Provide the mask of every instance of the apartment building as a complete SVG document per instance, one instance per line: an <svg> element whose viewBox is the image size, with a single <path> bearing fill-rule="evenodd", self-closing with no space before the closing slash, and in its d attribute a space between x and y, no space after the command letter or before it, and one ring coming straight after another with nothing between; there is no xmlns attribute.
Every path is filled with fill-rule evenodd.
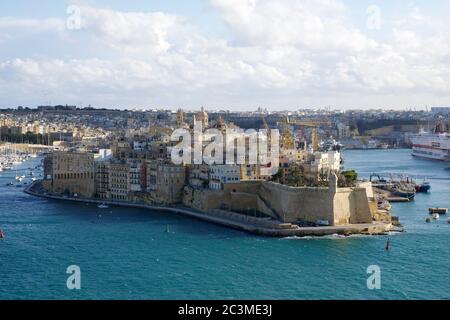
<svg viewBox="0 0 450 320"><path fill-rule="evenodd" d="M209 167L209 188L213 190L222 190L224 185L228 183L240 183L240 174L241 176L240 166L236 165L226 164L224 165L213 165Z"/></svg>
<svg viewBox="0 0 450 320"><path fill-rule="evenodd" d="M119 200L124 201L129 199L130 185L130 166L128 163L120 161L112 161L109 165L109 194L111 200Z"/></svg>

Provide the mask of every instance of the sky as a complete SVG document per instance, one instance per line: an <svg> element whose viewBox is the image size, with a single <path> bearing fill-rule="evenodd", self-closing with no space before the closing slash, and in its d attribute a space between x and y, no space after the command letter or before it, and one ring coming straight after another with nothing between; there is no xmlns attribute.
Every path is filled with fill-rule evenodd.
<svg viewBox="0 0 450 320"><path fill-rule="evenodd" d="M251 110L261 107L271 110L290 110L327 107L345 109L363 108L418 109L428 106L450 106L450 3L446 0L389 1L385 0L225 0L78 0L72 1L50 0L0 1L0 107L33 106L52 104L64 104L113 108L169 108Z"/></svg>

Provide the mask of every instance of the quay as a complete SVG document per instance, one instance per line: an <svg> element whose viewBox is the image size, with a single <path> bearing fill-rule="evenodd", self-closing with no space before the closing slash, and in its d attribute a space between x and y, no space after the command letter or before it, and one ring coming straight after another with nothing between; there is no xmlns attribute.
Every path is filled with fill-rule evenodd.
<svg viewBox="0 0 450 320"><path fill-rule="evenodd" d="M300 227L294 224L282 222L265 218L257 218L229 211L221 210L212 210L207 213L187 207L179 206L159 206L142 203L86 198L79 198L64 196L45 192L39 180L26 188L24 192L30 195L43 198L66 201L96 204L105 204L115 206L139 208L173 213L231 228L257 235L271 237L294 237L317 236L342 235L348 236L353 234L384 235L391 231L403 231L390 223L382 222L377 222L361 224L350 224L341 226Z"/></svg>

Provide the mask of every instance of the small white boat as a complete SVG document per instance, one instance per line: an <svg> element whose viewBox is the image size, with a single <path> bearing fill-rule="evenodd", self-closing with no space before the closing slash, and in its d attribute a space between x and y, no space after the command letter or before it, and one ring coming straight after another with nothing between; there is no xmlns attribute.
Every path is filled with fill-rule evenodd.
<svg viewBox="0 0 450 320"><path fill-rule="evenodd" d="M432 216L434 220L439 220L440 219L440 215L438 213L434 213Z"/></svg>
<svg viewBox="0 0 450 320"><path fill-rule="evenodd" d="M109 207L107 204L103 203L99 205L98 204L98 208L103 209L108 209Z"/></svg>

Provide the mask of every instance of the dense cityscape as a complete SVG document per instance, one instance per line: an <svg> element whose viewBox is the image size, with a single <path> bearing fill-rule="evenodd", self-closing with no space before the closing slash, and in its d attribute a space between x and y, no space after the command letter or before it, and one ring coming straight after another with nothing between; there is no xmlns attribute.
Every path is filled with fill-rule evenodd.
<svg viewBox="0 0 450 320"><path fill-rule="evenodd" d="M445 0L388 2L367 0L156 0L148 1L84 0L42 1L17 0L0 2L0 306L7 300L118 300L112 304L99 304L106 310L122 309L121 300L140 300L122 311L128 315L142 305L147 313L182 319L255 318L277 319L286 310L291 318L307 309L336 316L336 304L322 307L329 300L450 300L450 219L450 2ZM67 302L72 313L85 310ZM12 303L12 311L26 310Z"/></svg>
<svg viewBox="0 0 450 320"><path fill-rule="evenodd" d="M185 111L152 110L148 111L111 110L90 108L80 109L74 106L42 106L35 109L21 108L1 112L1 137L4 151L10 145L23 144L47 147L44 163L44 178L27 189L31 193L49 196L60 196L101 201L99 206L122 203L166 207L180 207L192 209L191 214L204 213L207 220L220 219L245 230L256 227L257 232L278 235L334 234L338 232L347 234L364 232L371 233L382 233L392 229L392 223L399 225L398 218L390 216L389 196L372 192L372 183L357 179L357 171L342 171L344 160L341 153L342 149L382 149L411 147L411 136L435 123L446 130L449 108L433 108L429 111L336 111L328 110L288 112L269 112L260 108L253 112L233 113L229 112ZM275 173L263 171L267 164L246 162L240 164L218 163L174 164L171 158L172 150L181 141L172 139L171 135L176 128L183 128L192 131L197 122L205 129L214 128L227 135L227 129L246 129L253 128L269 130L277 129L281 132L279 166ZM302 229L302 227L333 226L329 229ZM9 168L6 159L2 160L2 171ZM289 196L294 191L297 197ZM247 147L249 142L243 138Z"/></svg>

